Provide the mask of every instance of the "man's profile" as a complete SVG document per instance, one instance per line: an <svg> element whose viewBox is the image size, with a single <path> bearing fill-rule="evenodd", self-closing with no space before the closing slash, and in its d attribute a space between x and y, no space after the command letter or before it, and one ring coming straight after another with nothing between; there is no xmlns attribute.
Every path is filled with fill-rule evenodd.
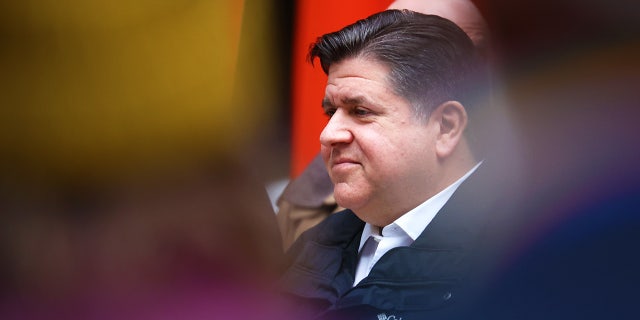
<svg viewBox="0 0 640 320"><path fill-rule="evenodd" d="M487 216L482 213L492 200L476 190L486 188L482 172L482 151L471 130L475 109L485 107L487 74L477 49L464 31L450 21L440 17L408 11L388 10L359 21L336 32L322 36L310 49L310 60L318 59L328 79L322 106L329 120L320 137L322 157L335 187L334 196L339 205L349 209L333 215L301 236L289 251L290 264L282 279L284 290L298 305L316 315L332 318L338 313L369 318L380 314L393 315L397 318L435 314L456 300L468 272Z"/></svg>

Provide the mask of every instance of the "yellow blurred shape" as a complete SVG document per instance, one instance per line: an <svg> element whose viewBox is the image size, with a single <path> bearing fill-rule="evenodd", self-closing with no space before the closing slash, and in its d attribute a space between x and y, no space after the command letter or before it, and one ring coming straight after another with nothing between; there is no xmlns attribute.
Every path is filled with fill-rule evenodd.
<svg viewBox="0 0 640 320"><path fill-rule="evenodd" d="M0 3L0 31L3 47L0 51L0 94L2 101L0 116L0 149L4 170L28 171L33 175L86 176L111 177L156 167L172 167L199 158L231 153L250 139L267 113L269 85L267 60L272 58L267 38L248 37L258 31L263 34L269 32L269 20L245 16L246 3L237 0L217 1L124 1L120 0L72 1L31 0ZM237 62L241 43L248 42L251 49L258 47L264 50ZM268 15L264 1L251 2L252 11ZM234 83L242 98L233 102ZM244 71L253 75L236 75L238 62ZM245 82L255 78L262 82Z"/></svg>

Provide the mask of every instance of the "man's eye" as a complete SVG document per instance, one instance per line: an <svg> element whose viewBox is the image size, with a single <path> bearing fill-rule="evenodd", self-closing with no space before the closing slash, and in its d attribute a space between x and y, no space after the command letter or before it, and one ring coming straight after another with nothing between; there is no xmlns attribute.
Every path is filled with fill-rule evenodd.
<svg viewBox="0 0 640 320"><path fill-rule="evenodd" d="M365 116L370 114L371 113L368 109L360 108L356 108L352 111L354 115L359 116Z"/></svg>
<svg viewBox="0 0 640 320"><path fill-rule="evenodd" d="M326 115L330 118L335 114L336 110L337 109L325 109L325 115Z"/></svg>

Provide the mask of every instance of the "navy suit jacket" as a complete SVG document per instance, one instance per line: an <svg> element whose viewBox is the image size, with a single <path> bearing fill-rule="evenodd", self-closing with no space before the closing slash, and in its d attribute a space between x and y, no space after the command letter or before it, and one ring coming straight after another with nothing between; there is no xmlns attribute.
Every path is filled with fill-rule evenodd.
<svg viewBox="0 0 640 320"><path fill-rule="evenodd" d="M349 210L336 213L302 235L288 252L289 265L281 279L283 290L300 312L316 318L336 319L343 315L345 319L421 319L427 316L452 318L452 310L461 310L462 305L470 302L471 293L477 286L493 260L488 256L493 250L487 228L498 217L496 209L500 201L494 185L486 183L488 177L482 166L463 183L412 245L392 249L380 258L366 278L353 287L359 243L365 223ZM455 303L460 307L451 308Z"/></svg>

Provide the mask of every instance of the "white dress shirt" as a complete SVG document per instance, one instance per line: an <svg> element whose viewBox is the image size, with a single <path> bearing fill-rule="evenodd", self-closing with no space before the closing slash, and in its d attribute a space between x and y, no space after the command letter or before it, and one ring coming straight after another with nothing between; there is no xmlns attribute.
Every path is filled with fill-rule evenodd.
<svg viewBox="0 0 640 320"><path fill-rule="evenodd" d="M385 253L394 248L402 246L410 246L425 229L439 211L450 198L458 187L463 182L480 166L480 162L454 183L408 212L401 216L392 223L381 229L366 222L360 241L358 264L356 271L354 286L367 276L375 264Z"/></svg>

